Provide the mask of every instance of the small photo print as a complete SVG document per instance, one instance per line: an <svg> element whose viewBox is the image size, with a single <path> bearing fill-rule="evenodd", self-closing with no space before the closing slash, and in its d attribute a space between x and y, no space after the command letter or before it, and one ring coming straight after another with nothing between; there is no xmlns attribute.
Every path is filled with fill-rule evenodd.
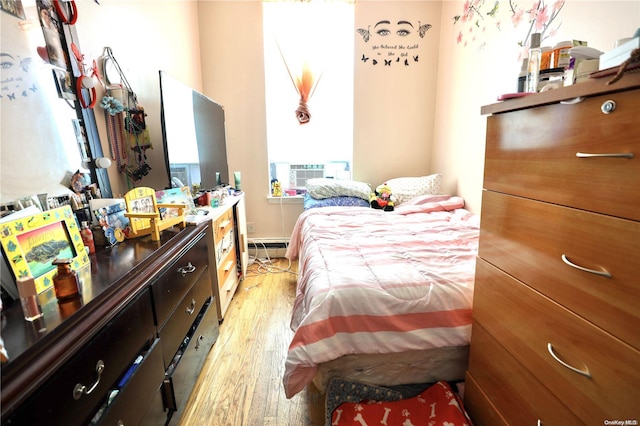
<svg viewBox="0 0 640 426"><path fill-rule="evenodd" d="M16 17L24 20L26 17L23 5L21 0L2 0L0 3L0 10L8 13Z"/></svg>
<svg viewBox="0 0 640 426"><path fill-rule="evenodd" d="M73 89L71 73L65 70L58 69L54 69L53 73L57 88L59 97L63 99L76 100L76 95Z"/></svg>

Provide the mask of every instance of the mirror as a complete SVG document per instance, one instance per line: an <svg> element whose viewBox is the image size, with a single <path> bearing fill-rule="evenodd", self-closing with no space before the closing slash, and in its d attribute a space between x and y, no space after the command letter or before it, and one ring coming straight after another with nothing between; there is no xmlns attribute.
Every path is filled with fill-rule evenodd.
<svg viewBox="0 0 640 426"><path fill-rule="evenodd" d="M11 204L21 198L44 193L53 196L68 194L71 175L79 170L89 175L92 182L98 183L103 196L112 196L106 169L96 169L93 159L103 156L97 133L93 110L81 108L73 90L75 79L72 74L78 72L74 57L64 52L70 52L65 40L72 38L78 40L74 27L50 20L46 21L49 28L42 29L36 3L22 2L23 8L15 14L3 8L0 12L2 45L0 53L2 57L0 95L0 106L2 110L0 186L0 204ZM71 72L64 67L69 61ZM88 168L82 168L83 161Z"/></svg>
<svg viewBox="0 0 640 426"><path fill-rule="evenodd" d="M170 178L170 187L199 185L203 189L213 189L221 185L229 184L230 180L227 158L224 108L218 103L171 77L166 73L160 70L161 114L161 120L167 171Z"/></svg>

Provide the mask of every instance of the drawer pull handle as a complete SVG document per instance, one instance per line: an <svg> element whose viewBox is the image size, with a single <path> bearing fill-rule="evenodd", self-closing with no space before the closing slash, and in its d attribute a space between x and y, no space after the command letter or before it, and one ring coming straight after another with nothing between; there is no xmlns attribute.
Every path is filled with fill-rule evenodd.
<svg viewBox="0 0 640 426"><path fill-rule="evenodd" d="M226 228L230 223L230 220L226 220L219 223L219 228L222 229Z"/></svg>
<svg viewBox="0 0 640 426"><path fill-rule="evenodd" d="M578 265L570 261L565 254L562 254L562 258L563 262L570 266L579 270L597 275L609 278L613 277L612 276L608 271L600 271L586 268Z"/></svg>
<svg viewBox="0 0 640 426"><path fill-rule="evenodd" d="M97 375L96 381L88 388L86 386L79 383L75 385L73 392L73 398L78 401L83 395L87 395L91 393L95 390L99 383L101 378L101 375L105 368L105 364L101 359L97 363L95 368Z"/></svg>
<svg viewBox="0 0 640 426"><path fill-rule="evenodd" d="M196 304L196 300L194 299L192 299L191 304L190 306L186 308L185 313L186 311L187 315L192 315L195 311Z"/></svg>
<svg viewBox="0 0 640 426"><path fill-rule="evenodd" d="M555 353L553 347L551 343L548 343L548 351L551 356L559 363L570 370L575 372L586 377L591 378L591 375L588 370L581 370L570 365L561 360Z"/></svg>
<svg viewBox="0 0 640 426"><path fill-rule="evenodd" d="M576 97L576 98L564 100L560 101L560 104L568 105L572 105L577 104L583 101L584 101L585 98L583 97Z"/></svg>
<svg viewBox="0 0 640 426"><path fill-rule="evenodd" d="M234 264L234 262L233 261L229 261L225 264L224 269L225 273L230 271L232 268Z"/></svg>
<svg viewBox="0 0 640 426"><path fill-rule="evenodd" d="M602 153L598 154L590 153L577 152L575 157L582 158L630 158L628 159L634 158L634 154L632 153Z"/></svg>
<svg viewBox="0 0 640 426"><path fill-rule="evenodd" d="M186 274L194 272L196 269L197 268L190 263L192 262L189 262L187 266L181 267L177 270L182 274L183 277L187 275Z"/></svg>

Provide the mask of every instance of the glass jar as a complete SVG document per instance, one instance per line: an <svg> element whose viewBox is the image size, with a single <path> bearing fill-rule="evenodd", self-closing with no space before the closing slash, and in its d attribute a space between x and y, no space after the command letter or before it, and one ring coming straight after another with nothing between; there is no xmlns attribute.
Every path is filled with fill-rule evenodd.
<svg viewBox="0 0 640 426"><path fill-rule="evenodd" d="M80 291L77 273L71 269L71 259L64 259L56 258L52 263L57 266L57 272L53 279L54 290L56 297L59 302L79 297L80 295Z"/></svg>

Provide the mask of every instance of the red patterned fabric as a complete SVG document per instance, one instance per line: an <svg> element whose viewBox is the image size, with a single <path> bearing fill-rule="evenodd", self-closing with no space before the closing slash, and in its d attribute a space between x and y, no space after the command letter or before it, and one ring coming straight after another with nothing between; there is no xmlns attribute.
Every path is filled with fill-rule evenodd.
<svg viewBox="0 0 640 426"><path fill-rule="evenodd" d="M416 397L392 402L365 401L358 403L343 403L333 411L332 425L339 426L370 426L374 425L395 426L471 426L472 423L463 409L461 400L451 389L447 382L440 381L428 388Z"/></svg>

